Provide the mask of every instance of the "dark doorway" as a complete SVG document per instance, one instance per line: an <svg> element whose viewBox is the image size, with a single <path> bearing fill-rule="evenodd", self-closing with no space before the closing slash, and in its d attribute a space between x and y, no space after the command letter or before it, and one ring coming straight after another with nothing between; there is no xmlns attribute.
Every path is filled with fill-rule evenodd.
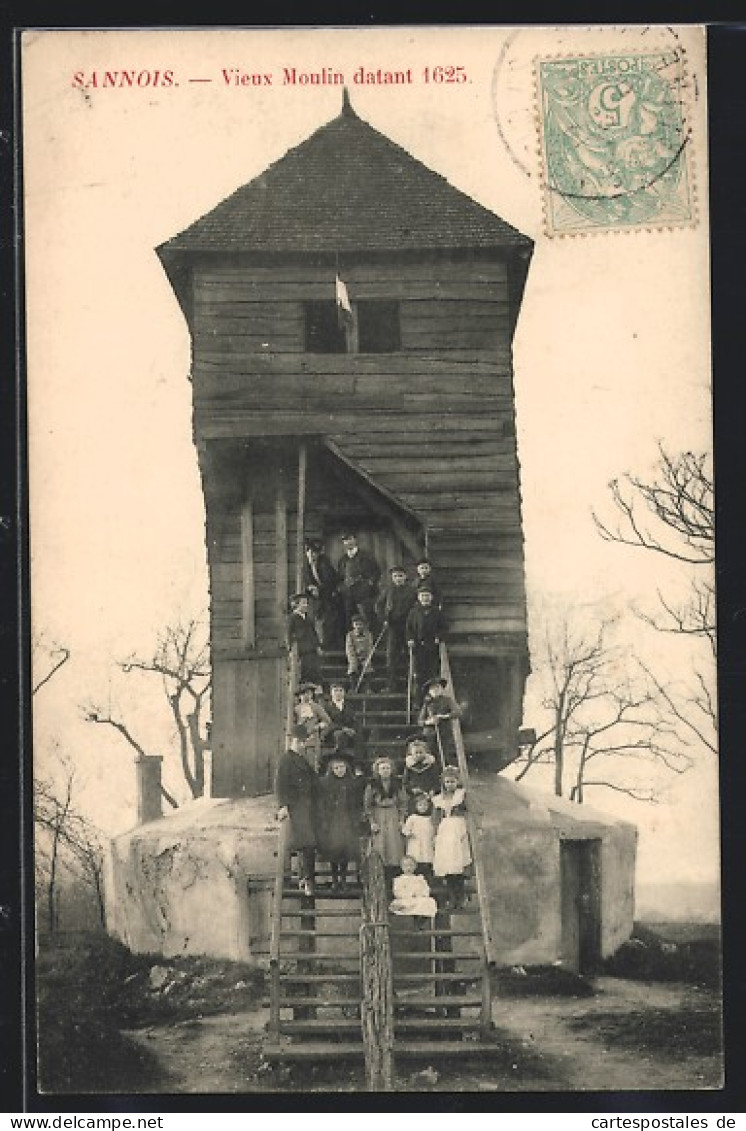
<svg viewBox="0 0 746 1131"><path fill-rule="evenodd" d="M561 910L562 928L562 959L565 967L579 973L591 973L598 969L601 957L601 843L600 839L562 840L560 844Z"/></svg>

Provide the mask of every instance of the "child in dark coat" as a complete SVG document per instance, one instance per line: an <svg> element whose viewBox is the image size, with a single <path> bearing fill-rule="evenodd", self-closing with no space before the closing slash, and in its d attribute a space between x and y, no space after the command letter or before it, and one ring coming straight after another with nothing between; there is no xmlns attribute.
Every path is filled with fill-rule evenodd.
<svg viewBox="0 0 746 1131"><path fill-rule="evenodd" d="M384 591L380 605L381 617L387 629L386 643L387 647L387 685L389 690L395 690L397 680L406 662L407 651L406 644L406 626L408 614L415 600L415 592L407 581L406 572L402 566L398 565L391 568L390 573L391 579Z"/></svg>
<svg viewBox="0 0 746 1131"><path fill-rule="evenodd" d="M415 799L417 795L431 796L438 791L440 784L440 770L435 756L425 739L420 735L414 735L408 740L405 758L405 765L403 777L403 784L410 798Z"/></svg>
<svg viewBox="0 0 746 1131"><path fill-rule="evenodd" d="M428 559L424 558L416 563L416 575L414 583L415 590L426 588L430 589L433 595L433 602L438 609L442 611L443 601L440 585L434 574L431 563Z"/></svg>
<svg viewBox="0 0 746 1131"><path fill-rule="evenodd" d="M319 855L330 862L333 891L344 890L346 886L347 869L350 861L359 859L362 796L359 784L355 778L349 758L336 751L329 756L325 774L318 782L316 794L317 844Z"/></svg>
<svg viewBox="0 0 746 1131"><path fill-rule="evenodd" d="M300 663L300 681L317 685L321 683L320 643L309 609L309 599L306 592L294 594L290 601L292 610L288 623L288 647L296 645Z"/></svg>
<svg viewBox="0 0 746 1131"><path fill-rule="evenodd" d="M417 600L408 614L406 627L408 646L413 650L414 670L416 684L419 688L440 672L440 640L443 633L443 621L442 614L434 604L432 590L423 586L417 592Z"/></svg>
<svg viewBox="0 0 746 1131"><path fill-rule="evenodd" d="M452 731L449 720L460 717L461 711L453 699L446 693L447 681L441 677L435 677L427 682L424 689L424 697L417 721L421 727L432 752L444 756L448 762L453 762L455 754Z"/></svg>
<svg viewBox="0 0 746 1131"><path fill-rule="evenodd" d="M341 740L345 739L350 749L354 750L355 758L359 761L364 757L365 735L349 702L346 697L346 690L344 684L341 680L333 680L329 686L329 697L325 704L326 713L331 722L331 730L326 739L330 746L337 748Z"/></svg>

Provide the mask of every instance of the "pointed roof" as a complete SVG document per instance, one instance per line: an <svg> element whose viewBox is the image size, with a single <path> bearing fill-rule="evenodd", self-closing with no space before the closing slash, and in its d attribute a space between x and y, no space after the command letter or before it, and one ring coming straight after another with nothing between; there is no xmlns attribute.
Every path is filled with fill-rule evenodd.
<svg viewBox="0 0 746 1131"><path fill-rule="evenodd" d="M341 113L178 235L164 243L158 251L316 252L510 248L530 248L533 242L357 116L345 88Z"/></svg>

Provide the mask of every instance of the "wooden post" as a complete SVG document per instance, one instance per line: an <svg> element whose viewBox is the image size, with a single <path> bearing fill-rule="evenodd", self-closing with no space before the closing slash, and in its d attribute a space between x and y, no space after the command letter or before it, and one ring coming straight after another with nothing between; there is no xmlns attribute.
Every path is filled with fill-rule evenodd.
<svg viewBox="0 0 746 1131"><path fill-rule="evenodd" d="M284 639L286 621L288 610L288 570L287 547L287 512L282 469L280 467L275 505L275 588L278 613L279 639Z"/></svg>
<svg viewBox="0 0 746 1131"><path fill-rule="evenodd" d="M248 496L243 505L241 513L242 580L242 643L244 648L253 648L256 642L255 631L255 587L254 564L253 509L252 499Z"/></svg>
<svg viewBox="0 0 746 1131"><path fill-rule="evenodd" d="M360 933L361 987L361 1022L366 1071L366 1083L369 1091L389 1091L393 1089L393 1049L394 1035L392 958L388 919L388 900L383 863L379 853L371 850L367 843L361 859L362 917Z"/></svg>
<svg viewBox="0 0 746 1131"><path fill-rule="evenodd" d="M137 780L137 823L142 824L162 817L162 804L161 785L162 757L155 755L142 755L135 760Z"/></svg>
<svg viewBox="0 0 746 1131"><path fill-rule="evenodd" d="M298 495L296 541L296 570L295 587L297 593L301 591L303 578L304 544L305 511L307 466L307 449L306 442L301 439L298 454Z"/></svg>

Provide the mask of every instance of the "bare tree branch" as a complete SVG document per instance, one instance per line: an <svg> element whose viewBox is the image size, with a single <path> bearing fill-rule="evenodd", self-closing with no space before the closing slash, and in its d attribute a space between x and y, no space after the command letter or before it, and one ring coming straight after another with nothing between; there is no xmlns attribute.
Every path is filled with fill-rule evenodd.
<svg viewBox="0 0 746 1131"><path fill-rule="evenodd" d="M58 647L52 650L52 655L58 657L52 667L32 688L32 695L35 695L45 684L49 682L54 675L70 658L71 652L65 647Z"/></svg>

